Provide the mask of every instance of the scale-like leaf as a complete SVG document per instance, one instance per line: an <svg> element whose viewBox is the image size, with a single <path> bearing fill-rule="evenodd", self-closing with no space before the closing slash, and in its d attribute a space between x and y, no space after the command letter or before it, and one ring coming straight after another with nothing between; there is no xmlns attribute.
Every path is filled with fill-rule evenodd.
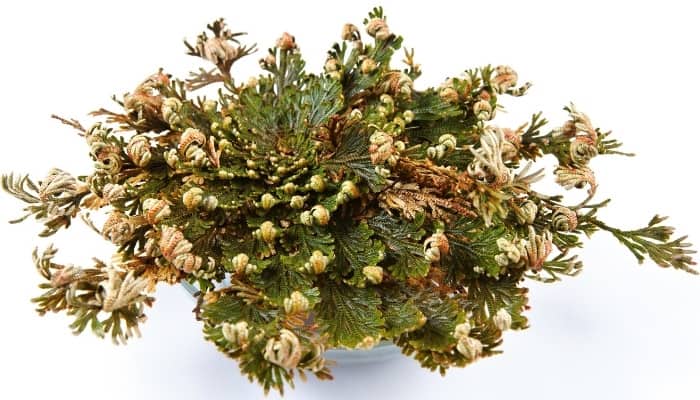
<svg viewBox="0 0 700 400"><path fill-rule="evenodd" d="M424 292L416 305L426 318L425 325L416 331L407 334L408 341L413 347L435 351L443 351L455 344L456 341L453 335L456 325L465 321L465 313L456 300L448 298L441 298L434 293Z"/></svg>
<svg viewBox="0 0 700 400"><path fill-rule="evenodd" d="M449 254L442 263L447 267L450 277L454 279L465 275L469 276L475 273L474 267L492 277L498 276L505 271L495 260L495 256L501 252L496 243L497 239L503 235L505 231L503 227L497 225L487 228L482 225L479 220L470 220L462 218L444 230L449 242Z"/></svg>
<svg viewBox="0 0 700 400"><path fill-rule="evenodd" d="M276 315L276 310L272 309L269 310L259 306L248 304L241 298L236 296L235 292L229 292L221 296L214 302L203 306L201 315L202 319L212 324L219 324L223 322L229 322L234 323L243 320L252 323L266 323L272 320Z"/></svg>
<svg viewBox="0 0 700 400"><path fill-rule="evenodd" d="M376 191L380 190L386 182L385 178L377 173L374 166L371 161L369 151L369 135L364 132L357 127L353 127L348 129L343 135L337 150L333 157L327 160L323 164L329 171L338 171L344 168L361 178L368 184L371 190Z"/></svg>
<svg viewBox="0 0 700 400"><path fill-rule="evenodd" d="M289 297L293 291L299 291L305 294L311 294L315 293L319 290L312 287L312 282L308 275L292 269L287 266L280 263L274 263L267 267L258 275L253 275L250 279L258 288L262 289L263 293L269 298L271 302L278 305L282 305L285 298Z"/></svg>
<svg viewBox="0 0 700 400"><path fill-rule="evenodd" d="M441 123L446 122L447 118L461 116L462 112L458 106L441 99L436 90L427 90L423 92L416 92L412 98L412 103L407 107L414 112L414 120L419 121L433 121L442 120ZM461 122L461 128L463 129L465 125L463 121L459 120L454 120Z"/></svg>
<svg viewBox="0 0 700 400"><path fill-rule="evenodd" d="M430 264L424 256L422 239L426 232L421 228L424 221L424 215L420 214L411 222L405 222L393 217L387 213L383 213L369 220L369 225L385 246L389 257L392 262L387 268L396 279L404 280L409 277L422 277L427 274Z"/></svg>
<svg viewBox="0 0 700 400"><path fill-rule="evenodd" d="M512 320L511 329L524 329L528 327L528 323L527 318L521 314L527 307L528 300L527 295L528 289L519 287L520 274L511 274L495 279L486 277L482 277L468 281L466 285L467 293L467 307L472 313L473 317L477 324L490 324L491 318L502 308L506 310L511 316Z"/></svg>
<svg viewBox="0 0 700 400"><path fill-rule="evenodd" d="M311 82L306 89L301 99L301 105L306 111L305 115L309 126L318 126L325 123L330 117L342 109L343 105L342 87L337 80L326 78L320 78Z"/></svg>
<svg viewBox="0 0 700 400"><path fill-rule="evenodd" d="M321 301L316 308L316 317L324 333L329 334L329 345L353 348L367 337L378 338L384 334L384 321L379 308L381 301L374 288L358 288L327 280L321 287Z"/></svg>
<svg viewBox="0 0 700 400"><path fill-rule="evenodd" d="M333 234L335 241L336 256L333 264L335 273L338 277L346 279L348 283L355 285L364 285L365 279L362 271L365 266L375 266L384 258L384 247L381 241L371 239L374 233L365 221L358 224L340 224L334 225Z"/></svg>
<svg viewBox="0 0 700 400"><path fill-rule="evenodd" d="M385 290L382 295L382 310L385 321L386 337L391 338L396 337L404 333L413 331L422 326L426 321L425 316L415 304L413 300L404 295L397 289L394 290L390 289Z"/></svg>
<svg viewBox="0 0 700 400"><path fill-rule="evenodd" d="M334 239L329 233L323 232L316 227L311 227L303 225L294 225L286 231L287 242L296 244L296 247L288 248L290 255L281 257L283 263L291 268L299 270L304 267L315 250L320 251L331 260L334 256Z"/></svg>

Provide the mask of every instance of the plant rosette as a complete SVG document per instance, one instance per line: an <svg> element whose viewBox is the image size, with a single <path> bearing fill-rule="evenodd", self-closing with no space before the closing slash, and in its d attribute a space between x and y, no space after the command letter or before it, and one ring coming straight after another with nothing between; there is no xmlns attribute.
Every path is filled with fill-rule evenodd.
<svg viewBox="0 0 700 400"><path fill-rule="evenodd" d="M553 282L580 272L582 264L571 251L582 246L582 237L607 230L641 262L648 257L658 265L696 273L686 237L672 238L673 230L656 215L640 229L626 230L610 226L596 215L609 201L593 201L598 185L589 161L597 156L622 155L621 143L595 126L587 116L572 105L565 107L569 120L550 130L540 112L515 129L497 126L501 96L523 96L529 88L509 66L475 68L424 91L413 87L421 72L412 50L403 50L403 68L392 67L392 55L402 47L402 38L391 31L381 8L375 8L364 21L364 32L351 23L342 27L342 40L331 47L321 73L307 73L296 38L285 32L259 60L263 73L242 83L231 74L236 61L255 52L256 45L243 45L222 20L216 20L187 47L188 54L211 62L213 69L200 69L181 81L159 70L118 100L116 111L98 109L91 114L100 121L86 128L77 120L55 117L77 131L95 165L93 171L78 177L55 167L37 184L26 176L2 175L2 188L27 204L18 222L33 216L45 225L40 237L52 236L79 217L117 248L111 260L83 267L55 261L56 249L34 250L34 261L43 280L40 295L33 299L39 313L64 312L74 319L70 326L76 334L88 329L121 344L137 334L158 283L194 285L197 298L194 317L202 323L204 336L225 355L237 360L242 372L266 391L293 384L295 374L331 378L327 349L370 349L387 340L430 370L446 371L498 353L504 331L527 329L527 280ZM553 178L565 189L586 190L579 204L566 204L560 194L547 195L533 190L531 185L546 175L532 165L547 154L558 161ZM219 87L214 98L191 94L204 87ZM97 227L89 213L107 213L105 222Z"/></svg>

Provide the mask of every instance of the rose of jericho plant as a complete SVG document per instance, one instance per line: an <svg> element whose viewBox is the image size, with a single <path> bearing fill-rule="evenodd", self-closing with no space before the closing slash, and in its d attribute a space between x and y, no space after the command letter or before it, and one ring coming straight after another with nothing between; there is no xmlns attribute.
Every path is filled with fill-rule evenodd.
<svg viewBox="0 0 700 400"><path fill-rule="evenodd" d="M686 237L672 239L673 231L656 215L641 229L626 230L613 227L596 217L608 201L593 202L597 182L588 162L598 155L619 154L620 143L601 130L572 105L565 108L570 118L562 126L546 131L541 113L513 130L493 123L499 111L498 96L522 96L530 84L518 85L516 72L508 66L474 68L433 88L417 91L412 84L422 74L412 51L405 50L404 69L391 67L392 55L402 46L402 38L390 31L381 8L375 8L364 21L366 37L351 23L342 28L342 42L332 45L321 74L308 73L294 37L285 33L259 62L264 73L239 84L230 73L235 62L256 49L239 43L239 36L218 19L191 44L185 42L189 54L214 63L213 70L201 69L182 81L159 70L117 101L120 111L97 110L91 114L100 121L85 129L78 121L55 117L76 129L87 145L95 170L77 177L55 167L36 184L26 176L2 175L2 188L27 204L22 221L32 215L44 224L43 238L69 226L78 215L117 249L109 263L95 259L94 265L80 266L55 261L56 249L34 250L33 259L43 279L41 295L33 299L40 314L62 311L74 319L70 326L76 334L87 328L118 343L138 334L157 283L190 282L200 291L195 317L203 323L204 336L226 355L238 360L242 373L261 384L265 391L293 383L294 372L331 378L323 352L330 348L369 349L382 340L392 341L426 368L442 372L497 353L505 329L527 329L527 280L553 282L580 272L582 265L570 251L582 245L581 237L602 230L611 233L641 262L648 257L659 265L695 273ZM531 165L545 154L556 157L555 181L566 189L586 189L587 197L580 204L566 205L561 196L538 193L531 185L545 175ZM190 93L208 85L219 85L217 98L195 97ZM106 221L98 228L88 213L107 210Z"/></svg>

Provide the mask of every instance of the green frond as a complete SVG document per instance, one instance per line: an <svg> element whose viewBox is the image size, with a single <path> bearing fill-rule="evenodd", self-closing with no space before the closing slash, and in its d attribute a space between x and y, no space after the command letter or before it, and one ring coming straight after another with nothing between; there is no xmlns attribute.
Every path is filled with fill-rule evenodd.
<svg viewBox="0 0 700 400"><path fill-rule="evenodd" d="M450 277L460 280L464 277L482 273L492 277L497 277L504 273L505 269L496 262L495 256L501 252L495 241L507 233L502 225L495 225L487 228L476 220L463 218L446 227L445 232L450 244L450 250L445 262L441 262L447 269Z"/></svg>
<svg viewBox="0 0 700 400"><path fill-rule="evenodd" d="M316 227L311 227L303 225L293 225L286 233L289 255L281 257L284 264L297 271L304 269L306 264L314 251L317 250L332 260L334 257L334 238L330 233L324 232Z"/></svg>
<svg viewBox="0 0 700 400"><path fill-rule="evenodd" d="M631 251L641 265L647 256L658 265L665 268L671 267L685 271L692 274L699 274L692 266L696 264L690 256L697 252L689 248L693 245L686 241L687 235L672 240L671 237L674 233L674 227L658 225L668 217L662 217L655 215L644 228L626 231L611 227L599 220L593 218L591 222L600 228L609 232Z"/></svg>
<svg viewBox="0 0 700 400"><path fill-rule="evenodd" d="M358 127L351 127L342 134L341 141L334 155L330 158L322 163L325 168L336 173L349 172L360 178L367 183L371 190L378 191L385 185L386 180L383 176L379 175L371 161L369 153L369 135L365 133Z"/></svg>
<svg viewBox="0 0 700 400"><path fill-rule="evenodd" d="M300 115L303 115L303 119L311 128L327 123L331 116L343 109L343 103L342 88L338 81L325 78L320 78L311 82L303 93L300 103L301 108L305 111Z"/></svg>
<svg viewBox="0 0 700 400"><path fill-rule="evenodd" d="M456 344L456 340L453 334L457 325L464 322L466 318L466 314L457 301L453 299L440 297L435 293L425 292L424 290L415 301L416 306L426 318L425 324L420 328L414 331L404 334L408 342L412 347L425 350L441 352L449 349Z"/></svg>
<svg viewBox="0 0 700 400"><path fill-rule="evenodd" d="M426 276L430 263L424 258L423 241L426 232L422 228L425 218L424 214L418 215L412 222L404 222L385 212L367 221L370 227L380 239L387 251L387 261L388 269L395 278L401 280Z"/></svg>
<svg viewBox="0 0 700 400"><path fill-rule="evenodd" d="M381 300L376 290L371 287L363 288L355 287L332 281L319 282L321 301L315 308L316 318L323 332L329 335L329 345L336 346L354 348L366 338L377 339L384 335L384 321L380 310Z"/></svg>
<svg viewBox="0 0 700 400"><path fill-rule="evenodd" d="M282 307L284 299L289 297L294 290L313 298L318 297L318 289L313 287L313 283L307 274L301 272L290 268L291 266L286 265L283 263L272 263L259 274L250 277L251 282L255 284L269 300L272 303Z"/></svg>
<svg viewBox="0 0 700 400"><path fill-rule="evenodd" d="M496 279L487 277L482 277L469 280L465 285L467 293L466 308L470 311L475 322L478 326L492 325L492 317L503 307L512 317L511 329L524 329L528 327L527 318L522 314L528 307L527 288L518 287L522 274L514 273Z"/></svg>
<svg viewBox="0 0 700 400"><path fill-rule="evenodd" d="M235 323L242 320L257 324L264 324L272 321L277 316L277 312L276 308L268 308L256 303L252 304L245 301L243 297L237 295L237 290L223 290L217 300L209 304L203 305L201 309L201 319L207 323L215 325L225 322Z"/></svg>
<svg viewBox="0 0 700 400"><path fill-rule="evenodd" d="M357 286L361 286L365 284L365 278L363 274L363 268L369 266L377 266L384 257L384 247L381 241L371 239L374 234L365 221L357 225L345 224L334 224L332 233L335 241L335 258L332 265L333 271L333 275L344 280L349 284Z"/></svg>
<svg viewBox="0 0 700 400"><path fill-rule="evenodd" d="M400 283L395 284L387 284L381 294L382 304L380 308L385 321L386 339L396 339L403 334L414 331L422 327L426 323L427 319L415 303L418 301L414 287Z"/></svg>

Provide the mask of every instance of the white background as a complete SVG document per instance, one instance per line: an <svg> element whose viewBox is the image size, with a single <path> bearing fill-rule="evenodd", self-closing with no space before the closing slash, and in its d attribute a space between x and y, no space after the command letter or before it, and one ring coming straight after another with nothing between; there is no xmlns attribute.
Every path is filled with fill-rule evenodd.
<svg viewBox="0 0 700 400"><path fill-rule="evenodd" d="M404 35L406 45L414 48L425 73L416 86L433 86L467 68L489 64L512 64L522 79L535 83L527 97L506 103L510 110L495 122L513 127L541 109L555 126L566 119L561 107L573 100L600 128L613 130L637 158L601 157L592 162L600 183L599 199L614 195L614 201L601 215L608 223L626 228L642 226L655 213L672 216L668 222L700 243L697 215L698 102L700 63L696 57L700 29L691 2L672 1L646 2L444 2L433 0L418 3L384 1L391 29ZM288 399L490 398L585 399L700 399L699 278L637 261L605 233L598 233L581 253L586 266L581 276L553 285L531 284L531 330L507 333L502 355L460 370L450 370L445 378L421 369L410 358L362 368L336 368L336 381L299 383ZM0 171L29 173L38 180L54 165L79 175L91 171L84 142L70 130L49 119L51 112L91 123L87 112L110 103L108 97L128 91L160 66L179 77L203 63L184 54L181 38L193 38L214 18L225 16L234 30L249 31L248 42L256 41L263 51L236 64L234 74L242 81L257 70L257 60L283 30L294 33L312 71L319 71L331 42L337 41L343 22L360 23L375 2L351 1L321 6L293 1L279 2L145 2L84 3L15 1L0 6L0 35L2 42L0 68L0 129L3 135ZM240 376L237 366L201 339L200 326L191 316L192 304L179 287L160 287L142 339L117 347L86 334L74 338L67 329L68 320L62 316L37 317L28 299L39 293L30 254L35 245L47 246L50 241L35 238L41 227L33 222L11 227L3 222L20 215L22 203L4 194L0 198L2 249L0 388L3 398L108 399L261 399L261 391ZM59 246L58 261L87 264L93 255L109 259L110 246L78 223L51 239Z"/></svg>

